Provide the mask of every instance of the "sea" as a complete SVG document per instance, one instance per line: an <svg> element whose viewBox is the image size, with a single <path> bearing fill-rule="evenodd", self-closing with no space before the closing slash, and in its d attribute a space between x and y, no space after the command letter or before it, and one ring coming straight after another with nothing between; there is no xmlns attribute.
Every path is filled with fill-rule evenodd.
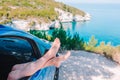
<svg viewBox="0 0 120 80"><path fill-rule="evenodd" d="M92 4L88 3L84 4L74 3L65 3L69 5L77 8L84 11L85 12L89 13L91 15L91 19L90 21L82 22L76 22L62 23L64 27L68 32L69 30L72 35L76 33L78 33L79 34L81 38L83 38L85 42L88 42L91 37L93 36L98 40L98 44L99 43L103 41L107 44L107 43L111 43L111 45L115 46L120 45L120 4L111 4L113 3L107 4L109 3L103 4L97 4L99 3L95 4L96 3Z"/></svg>

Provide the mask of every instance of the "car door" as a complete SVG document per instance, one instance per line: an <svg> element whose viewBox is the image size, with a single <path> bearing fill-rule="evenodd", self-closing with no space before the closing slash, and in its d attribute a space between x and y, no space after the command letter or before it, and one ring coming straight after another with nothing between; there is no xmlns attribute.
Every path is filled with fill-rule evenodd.
<svg viewBox="0 0 120 80"><path fill-rule="evenodd" d="M32 40L26 37L20 36L8 35L4 35L6 36L0 36L0 80L8 80L6 79L8 75L8 74L10 71L13 65L27 62L36 60L38 58L41 56L39 52L40 52L35 42Z"/></svg>

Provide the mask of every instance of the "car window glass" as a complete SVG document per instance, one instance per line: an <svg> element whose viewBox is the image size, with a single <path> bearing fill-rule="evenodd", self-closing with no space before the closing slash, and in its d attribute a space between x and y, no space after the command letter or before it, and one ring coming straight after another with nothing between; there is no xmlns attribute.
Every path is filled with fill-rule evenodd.
<svg viewBox="0 0 120 80"><path fill-rule="evenodd" d="M37 40L37 45L40 51L41 56L42 56L46 53L45 52L49 50L51 46L50 47L50 43L47 43L45 40L44 42L42 38L41 40Z"/></svg>
<svg viewBox="0 0 120 80"><path fill-rule="evenodd" d="M0 54L9 55L13 55L14 56L18 59L22 60L23 62L32 61L30 60L35 58L31 55L33 55L33 50L29 42L26 40L19 38L0 38Z"/></svg>
<svg viewBox="0 0 120 80"><path fill-rule="evenodd" d="M45 49L42 45L41 47L41 43L39 42L38 41L37 45L40 51L42 57L44 55L46 48Z"/></svg>

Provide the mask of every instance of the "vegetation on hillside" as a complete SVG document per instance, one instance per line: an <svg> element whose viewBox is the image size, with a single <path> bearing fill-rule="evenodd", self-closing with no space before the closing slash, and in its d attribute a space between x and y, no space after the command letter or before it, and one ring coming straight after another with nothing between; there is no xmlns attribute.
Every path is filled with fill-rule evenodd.
<svg viewBox="0 0 120 80"><path fill-rule="evenodd" d="M56 2L53 0L0 0L0 19L3 21L0 21L1 22L8 22L12 20L10 19L25 19L36 18L42 21L48 21L46 22L53 20L55 20L58 16L57 12L54 11L54 9L55 7L71 12L74 14L79 14L83 16L84 16L84 12L77 9L69 6L62 3Z"/></svg>
<svg viewBox="0 0 120 80"><path fill-rule="evenodd" d="M105 56L119 63L120 63L120 46L112 46L110 43L110 42L106 44L104 43L106 42L101 42L98 46L98 43L97 38L96 40L94 36L92 36L88 42L84 42L84 40L80 38L78 34L77 33L73 36L71 36L68 34L67 34L65 30L61 28L62 29L57 29L53 30L52 36L48 34L44 31L41 31L31 30L30 33L40 38L46 39L47 40L52 41L57 37L60 39L61 43L61 48L67 50L65 49L70 50L83 50L93 52L104 55Z"/></svg>
<svg viewBox="0 0 120 80"><path fill-rule="evenodd" d="M120 63L120 46L112 46L110 42L109 41L106 45L104 41L102 43L101 41L99 45L97 45L98 43L97 38L96 40L94 36L92 36L89 41L90 42L85 43L84 45L84 49L87 51L93 52L104 55L105 56L108 58L109 58L119 63Z"/></svg>
<svg viewBox="0 0 120 80"><path fill-rule="evenodd" d="M78 36L80 35L76 33L75 35L71 36L69 34L68 35L64 29L60 28L61 29L54 29L51 36L50 34L49 34L44 31L32 30L29 31L30 33L40 38L45 39L49 41L54 41L54 40L56 37L60 39L61 43L61 49L66 50L66 49L69 50L84 50L84 43L83 39L82 39Z"/></svg>

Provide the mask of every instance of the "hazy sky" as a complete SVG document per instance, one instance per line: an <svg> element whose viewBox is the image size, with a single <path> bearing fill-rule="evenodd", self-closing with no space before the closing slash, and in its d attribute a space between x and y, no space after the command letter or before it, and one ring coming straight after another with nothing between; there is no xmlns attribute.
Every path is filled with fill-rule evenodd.
<svg viewBox="0 0 120 80"><path fill-rule="evenodd" d="M75 3L120 3L120 0L55 0L57 1L68 2L72 3L70 2Z"/></svg>

